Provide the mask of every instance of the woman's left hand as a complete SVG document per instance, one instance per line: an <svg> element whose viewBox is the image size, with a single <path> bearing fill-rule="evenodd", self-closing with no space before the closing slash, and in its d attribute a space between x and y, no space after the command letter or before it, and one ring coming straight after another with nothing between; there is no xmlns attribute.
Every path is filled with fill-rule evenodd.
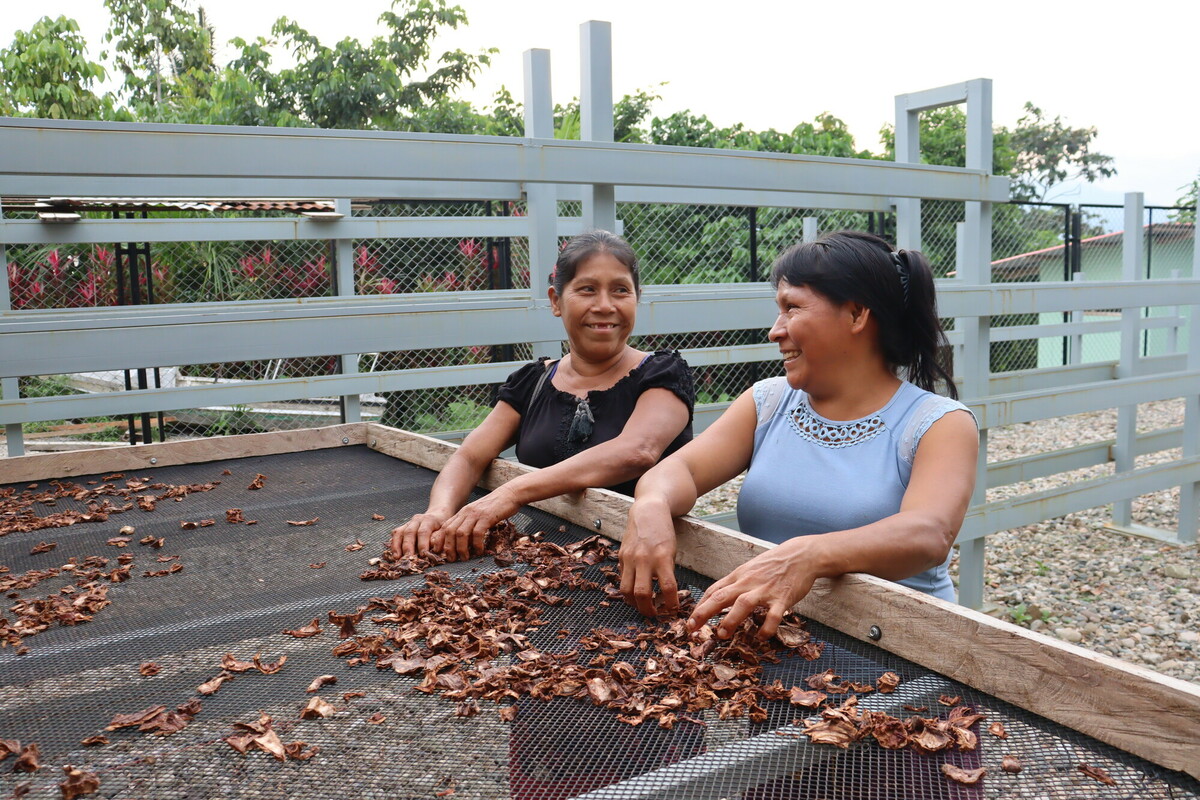
<svg viewBox="0 0 1200 800"><path fill-rule="evenodd" d="M818 575L815 570L809 540L817 537L796 537L756 556L713 584L705 593L687 621L688 630L695 631L719 612L727 611L716 632L719 638L730 638L758 606L766 608L766 618L757 635L764 639L773 636L785 613L808 593Z"/></svg>
<svg viewBox="0 0 1200 800"><path fill-rule="evenodd" d="M443 524L440 529L431 536L430 549L441 554L450 561L466 560L483 552L488 529L510 517L518 511L521 505L505 486L501 486L482 498L466 505Z"/></svg>

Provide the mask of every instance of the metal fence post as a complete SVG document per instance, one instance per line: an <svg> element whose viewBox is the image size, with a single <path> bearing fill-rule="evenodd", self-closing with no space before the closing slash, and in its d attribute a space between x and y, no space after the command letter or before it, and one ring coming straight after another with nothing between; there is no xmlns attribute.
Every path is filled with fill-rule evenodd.
<svg viewBox="0 0 1200 800"><path fill-rule="evenodd" d="M991 283L992 204L988 202L966 202L964 212L963 251L956 260L959 279L971 286ZM967 112L966 167L991 172L993 153L992 112L992 85L989 79L978 79L967 82ZM956 318L956 328L961 326L964 357L961 373L963 395L967 398L981 398L989 395L990 363L990 316ZM983 605L986 538L982 537L959 543L959 602L966 607L979 608ZM980 429L976 482L971 504L975 507L986 503L988 430L984 427Z"/></svg>
<svg viewBox="0 0 1200 800"><path fill-rule="evenodd" d="M802 242L806 243L816 241L819 231L818 226L820 220L816 217L804 217L802 220Z"/></svg>
<svg viewBox="0 0 1200 800"><path fill-rule="evenodd" d="M581 24L581 84L580 104L581 140L613 143L612 38L611 23L593 20ZM586 226L616 232L616 210L614 186L610 184L593 184L584 190L582 215Z"/></svg>
<svg viewBox="0 0 1200 800"><path fill-rule="evenodd" d="M919 125L919 110L909 110L907 95L900 95L895 98L895 161L907 163L920 163ZM921 200L917 198L897 198L895 202L896 230L896 246L901 249L921 249Z"/></svg>
<svg viewBox="0 0 1200 800"><path fill-rule="evenodd" d="M557 221L558 217L556 188L553 184L529 183L525 185L527 215L531 226L529 234L529 283L532 306L548 309L549 302L546 293L550 273L558 254ZM550 63L550 51L545 49L531 49L524 52L523 59L524 89L524 115L525 135L531 139L550 139L554 137ZM561 341L534 341L532 345L533 357L558 358L562 353Z"/></svg>
<svg viewBox="0 0 1200 800"><path fill-rule="evenodd" d="M1136 281L1144 274L1141 266L1144 253L1143 221L1144 215L1144 197L1142 193L1134 192L1125 194L1124 209L1124 231L1122 239L1122 281ZM1122 308L1121 317L1120 351L1116 374L1118 379L1134 377L1139 356L1141 333L1141 308ZM1119 407L1114 453L1115 471L1119 473L1135 469L1135 457L1137 405ZM1129 527L1132 522L1132 498L1113 502L1112 524L1119 527Z"/></svg>
<svg viewBox="0 0 1200 800"><path fill-rule="evenodd" d="M1180 502L1177 537L1180 542L1189 544L1196 543L1200 524L1200 482L1184 483L1180 488ZM1193 393L1185 398L1185 414L1183 430L1183 459L1200 457L1200 395ZM1190 306L1188 331L1187 370L1194 372L1200 370L1200 303ZM1200 236L1196 236L1193 225L1193 259L1191 277L1200 277Z"/></svg>
<svg viewBox="0 0 1200 800"><path fill-rule="evenodd" d="M0 242L0 311L11 311L11 299L9 285L9 277L6 246ZM25 454L23 435L23 426L19 423L5 424L5 441L8 456L19 456ZM6 400L19 398L19 378L15 377L0 378L0 397ZM3 207L0 203L0 219L3 219Z"/></svg>
<svg viewBox="0 0 1200 800"><path fill-rule="evenodd" d="M1072 334L1070 338L1069 359L1069 364L1076 365L1082 363L1082 352L1083 334ZM1080 309L1075 309L1070 312L1070 321L1073 323L1082 323L1085 319L1085 312ZM1072 276L1072 282L1082 282L1086 279L1083 272L1075 272Z"/></svg>
<svg viewBox="0 0 1200 800"><path fill-rule="evenodd" d="M332 241L333 251L334 285L338 296L354 296L356 292L354 270L355 266L353 243L353 239L337 239ZM341 420L344 423L361 421L361 395L341 395L339 399ZM351 375L359 373L359 354L343 354L338 357L339 373L345 375ZM334 200L336 213L348 218L352 216L351 200L347 198L339 198Z"/></svg>

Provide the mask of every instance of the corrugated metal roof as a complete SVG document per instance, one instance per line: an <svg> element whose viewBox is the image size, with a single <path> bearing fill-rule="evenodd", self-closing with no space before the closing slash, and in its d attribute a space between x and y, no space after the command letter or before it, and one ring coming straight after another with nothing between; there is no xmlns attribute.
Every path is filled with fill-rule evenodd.
<svg viewBox="0 0 1200 800"><path fill-rule="evenodd" d="M334 209L334 202L329 200L275 198L241 199L217 198L89 197L50 197L46 198L4 198L2 202L5 208L20 209L95 211L128 211L185 210L219 212L224 211L254 211L271 210L294 211L326 211Z"/></svg>

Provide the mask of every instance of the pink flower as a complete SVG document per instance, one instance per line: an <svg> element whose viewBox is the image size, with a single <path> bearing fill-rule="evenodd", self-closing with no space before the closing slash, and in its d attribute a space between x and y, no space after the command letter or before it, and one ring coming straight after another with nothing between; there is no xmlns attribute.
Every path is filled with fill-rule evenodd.
<svg viewBox="0 0 1200 800"><path fill-rule="evenodd" d="M59 251L56 249L49 252L47 260L50 268L51 278L56 281L60 279L63 269L63 259L60 258Z"/></svg>
<svg viewBox="0 0 1200 800"><path fill-rule="evenodd" d="M256 277L256 272L257 260L252 256L245 256L238 260L240 270L247 279L254 280Z"/></svg>
<svg viewBox="0 0 1200 800"><path fill-rule="evenodd" d="M94 260L106 266L111 266L114 262L114 253L107 249L98 246L94 248L93 257Z"/></svg>
<svg viewBox="0 0 1200 800"><path fill-rule="evenodd" d="M458 242L458 250L466 259L473 259L480 253L481 247L478 241L474 239L463 239Z"/></svg>
<svg viewBox="0 0 1200 800"><path fill-rule="evenodd" d="M385 277L379 280L376 287L381 294L391 294L395 292L397 288L397 284L394 280Z"/></svg>
<svg viewBox="0 0 1200 800"><path fill-rule="evenodd" d="M155 278L160 282L164 282L167 278L167 268L160 263L155 263L152 268Z"/></svg>
<svg viewBox="0 0 1200 800"><path fill-rule="evenodd" d="M443 276L442 284L449 290L455 290L461 287L461 282L457 274L451 271L446 271Z"/></svg>
<svg viewBox="0 0 1200 800"><path fill-rule="evenodd" d="M264 267L269 267L273 262L273 255L270 247L265 247L260 260Z"/></svg>
<svg viewBox="0 0 1200 800"><path fill-rule="evenodd" d="M95 274L90 270L85 281L78 286L79 295L84 305L90 305L94 303L97 293L97 288Z"/></svg>
<svg viewBox="0 0 1200 800"><path fill-rule="evenodd" d="M368 274L376 272L379 267L378 259L371 253L364 244L357 249L355 259L356 264L363 272Z"/></svg>

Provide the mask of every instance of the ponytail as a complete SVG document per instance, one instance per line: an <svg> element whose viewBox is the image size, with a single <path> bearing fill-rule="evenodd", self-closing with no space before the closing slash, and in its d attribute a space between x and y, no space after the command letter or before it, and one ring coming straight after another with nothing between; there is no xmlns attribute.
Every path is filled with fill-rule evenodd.
<svg viewBox="0 0 1200 800"><path fill-rule="evenodd" d="M880 345L887 363L897 372L904 371L904 378L926 391L936 392L940 389L957 400L957 391L947 364L948 346L937 312L934 282L929 262L923 254L914 250L895 251L883 238L859 231L840 231L823 235L815 241L794 245L777 258L770 281L776 286L782 281L794 286L804 285L838 303L857 302L869 308L879 323Z"/></svg>

